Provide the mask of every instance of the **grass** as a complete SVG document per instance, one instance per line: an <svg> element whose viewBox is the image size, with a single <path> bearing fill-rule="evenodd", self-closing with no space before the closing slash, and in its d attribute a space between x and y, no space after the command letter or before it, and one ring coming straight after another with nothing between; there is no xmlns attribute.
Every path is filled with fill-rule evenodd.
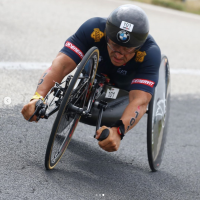
<svg viewBox="0 0 200 200"><path fill-rule="evenodd" d="M191 13L198 14L200 15L200 0L187 0L183 1L179 0L135 0L138 1L161 6L174 9L176 10L183 11Z"/></svg>

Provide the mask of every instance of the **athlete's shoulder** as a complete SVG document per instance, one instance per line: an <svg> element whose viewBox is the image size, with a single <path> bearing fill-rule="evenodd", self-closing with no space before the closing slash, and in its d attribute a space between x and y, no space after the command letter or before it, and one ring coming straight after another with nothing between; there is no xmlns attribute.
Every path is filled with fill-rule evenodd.
<svg viewBox="0 0 200 200"><path fill-rule="evenodd" d="M103 37L104 37L105 33L104 34L106 22L106 18L94 17L89 19L82 24L76 33L76 35L78 38L82 38L84 35L87 38L88 42L91 41L96 42L100 42Z"/></svg>
<svg viewBox="0 0 200 200"><path fill-rule="evenodd" d="M145 42L141 48L136 52L135 61L138 62L142 62L140 63L145 62L143 63L148 62L150 64L152 62L153 62L158 65L159 63L160 65L161 56L161 52L159 47L152 36L150 35L149 34Z"/></svg>
<svg viewBox="0 0 200 200"><path fill-rule="evenodd" d="M75 33L67 39L63 47L60 52L61 52L67 55L71 58L78 64L83 57L86 52L92 47L95 46L99 48L105 44L106 44L104 35L105 36L104 32L105 28L106 20L105 18L95 17L90 19L89 19L83 23Z"/></svg>
<svg viewBox="0 0 200 200"><path fill-rule="evenodd" d="M84 24L88 26L101 26L105 27L106 22L107 18L98 17L94 17L89 19L82 24Z"/></svg>
<svg viewBox="0 0 200 200"><path fill-rule="evenodd" d="M99 29L100 31L104 32L106 23L106 18L94 17L95 18L91 18L84 22L79 29L84 30L82 31L87 32L89 33L95 29Z"/></svg>

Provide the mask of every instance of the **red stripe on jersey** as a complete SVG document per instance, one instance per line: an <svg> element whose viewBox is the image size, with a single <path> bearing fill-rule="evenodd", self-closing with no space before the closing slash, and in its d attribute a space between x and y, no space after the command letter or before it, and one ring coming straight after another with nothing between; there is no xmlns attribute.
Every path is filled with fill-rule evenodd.
<svg viewBox="0 0 200 200"><path fill-rule="evenodd" d="M155 83L155 82L149 80L143 79L133 79L131 84L140 84L147 85L153 88L153 87Z"/></svg>
<svg viewBox="0 0 200 200"><path fill-rule="evenodd" d="M65 46L69 48L73 51L82 59L84 55L82 51L70 42L67 41L65 44Z"/></svg>

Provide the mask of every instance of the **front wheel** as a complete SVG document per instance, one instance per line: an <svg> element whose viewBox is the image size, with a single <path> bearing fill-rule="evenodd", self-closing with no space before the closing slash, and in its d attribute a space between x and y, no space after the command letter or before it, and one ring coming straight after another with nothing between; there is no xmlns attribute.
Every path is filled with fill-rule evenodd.
<svg viewBox="0 0 200 200"><path fill-rule="evenodd" d="M69 144L76 127L81 117L80 113L70 110L70 105L73 105L82 109L84 109L87 103L90 94L90 90L94 80L98 66L99 52L98 48L92 47L86 54L78 66L75 74L71 80L68 88L63 99L61 104L56 118L54 122L49 140L46 151L45 160L45 166L47 170L54 168L61 158L63 154L67 148Z"/></svg>

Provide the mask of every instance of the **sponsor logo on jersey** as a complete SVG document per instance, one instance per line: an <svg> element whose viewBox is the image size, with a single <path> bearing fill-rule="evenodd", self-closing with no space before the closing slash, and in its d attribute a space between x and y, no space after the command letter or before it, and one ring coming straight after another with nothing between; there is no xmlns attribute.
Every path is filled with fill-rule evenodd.
<svg viewBox="0 0 200 200"><path fill-rule="evenodd" d="M65 45L67 47L73 51L82 59L84 55L82 51L70 42L67 41Z"/></svg>
<svg viewBox="0 0 200 200"><path fill-rule="evenodd" d="M145 51L141 52L142 51L137 51L136 54L135 61L138 62L143 62L144 60L145 55L146 57L146 52Z"/></svg>
<svg viewBox="0 0 200 200"><path fill-rule="evenodd" d="M117 71L117 73L121 74L122 75L126 75L127 73L127 71L126 70L122 70L120 67Z"/></svg>
<svg viewBox="0 0 200 200"><path fill-rule="evenodd" d="M122 42L123 43L127 43L130 39L130 35L126 30L122 30L117 33L117 37L118 41Z"/></svg>
<svg viewBox="0 0 200 200"><path fill-rule="evenodd" d="M99 30L101 29L97 28L94 28L94 30L91 35L91 39L92 37L95 41L96 42L100 42L101 39L104 35L104 33Z"/></svg>
<svg viewBox="0 0 200 200"><path fill-rule="evenodd" d="M155 82L149 80L143 79L133 79L131 84L141 84L149 86L153 88L153 87L155 83Z"/></svg>
<svg viewBox="0 0 200 200"><path fill-rule="evenodd" d="M128 22L122 21L120 27L122 29L126 30L130 32L132 32L134 25Z"/></svg>

